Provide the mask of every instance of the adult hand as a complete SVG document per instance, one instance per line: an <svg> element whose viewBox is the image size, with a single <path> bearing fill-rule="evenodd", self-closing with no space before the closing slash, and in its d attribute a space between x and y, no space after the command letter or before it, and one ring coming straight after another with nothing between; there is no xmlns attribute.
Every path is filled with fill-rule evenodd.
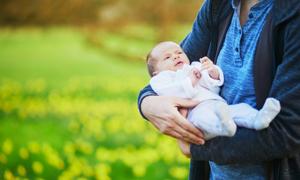
<svg viewBox="0 0 300 180"><path fill-rule="evenodd" d="M178 139L178 143L181 151L186 157L190 158L191 156L190 147L190 143L188 143L182 140Z"/></svg>
<svg viewBox="0 0 300 180"><path fill-rule="evenodd" d="M190 143L199 144L204 144L203 133L192 125L188 120L179 113L178 109L185 108L191 108L197 105L198 102L190 100L175 97L159 96L149 96L144 98L141 105L141 109L143 113L150 122L162 133L178 139L180 139Z"/></svg>

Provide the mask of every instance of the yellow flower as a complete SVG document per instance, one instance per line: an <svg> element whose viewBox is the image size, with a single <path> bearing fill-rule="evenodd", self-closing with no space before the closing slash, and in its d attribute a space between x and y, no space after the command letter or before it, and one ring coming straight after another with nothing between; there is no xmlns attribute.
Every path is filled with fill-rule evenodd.
<svg viewBox="0 0 300 180"><path fill-rule="evenodd" d="M186 179L188 175L188 168L176 167L174 167L170 169L169 172L174 178L179 179Z"/></svg>
<svg viewBox="0 0 300 180"><path fill-rule="evenodd" d="M70 143L72 142L67 142L64 146L64 153L68 155L71 154L73 155L75 153L75 149L74 144Z"/></svg>
<svg viewBox="0 0 300 180"><path fill-rule="evenodd" d="M26 85L28 86L26 87L28 91L35 93L40 93L44 91L46 87L46 83L45 82L43 79L34 79L36 80L32 80L28 81Z"/></svg>
<svg viewBox="0 0 300 180"><path fill-rule="evenodd" d="M11 140L10 139L6 139L3 144L2 148L4 153L6 154L10 154L12 152L13 148L13 144Z"/></svg>
<svg viewBox="0 0 300 180"><path fill-rule="evenodd" d="M74 133L75 133L79 132L80 128L80 124L77 122L73 120L73 121L70 122L68 126L69 130Z"/></svg>
<svg viewBox="0 0 300 180"><path fill-rule="evenodd" d="M146 172L146 167L142 165L138 164L134 166L133 167L133 172L135 176L140 177L144 176Z"/></svg>
<svg viewBox="0 0 300 180"><path fill-rule="evenodd" d="M4 172L4 179L7 180L14 180L15 178L11 171L7 170Z"/></svg>
<svg viewBox="0 0 300 180"><path fill-rule="evenodd" d="M7 159L5 155L6 154L1 153L0 156L0 161L2 164L6 164L7 163Z"/></svg>
<svg viewBox="0 0 300 180"><path fill-rule="evenodd" d="M29 157L29 153L27 149L25 148L20 148L19 153L20 157L23 159L27 159Z"/></svg>
<svg viewBox="0 0 300 180"><path fill-rule="evenodd" d="M39 153L40 151L40 145L36 142L30 142L29 145L29 151L32 153Z"/></svg>
<svg viewBox="0 0 300 180"><path fill-rule="evenodd" d="M43 166L40 162L36 161L32 164L32 167L33 171L37 174L41 174L43 171Z"/></svg>
<svg viewBox="0 0 300 180"><path fill-rule="evenodd" d="M26 176L26 170L24 166L20 165L17 167L17 171L20 176Z"/></svg>
<svg viewBox="0 0 300 180"><path fill-rule="evenodd" d="M111 170L110 166L107 165L102 163L103 164L99 164L95 167L95 171L96 179L99 180L110 180L111 178L109 176L109 172L110 174Z"/></svg>
<svg viewBox="0 0 300 180"><path fill-rule="evenodd" d="M90 142L85 142L82 140L78 140L76 143L76 144L80 150L82 152L86 154L91 154L93 152L93 148L92 144L88 143Z"/></svg>
<svg viewBox="0 0 300 180"><path fill-rule="evenodd" d="M53 166L57 168L58 169L62 169L64 168L64 164L63 160L60 159L59 155L50 145L46 144L44 144L43 147L43 152L45 156L48 163Z"/></svg>

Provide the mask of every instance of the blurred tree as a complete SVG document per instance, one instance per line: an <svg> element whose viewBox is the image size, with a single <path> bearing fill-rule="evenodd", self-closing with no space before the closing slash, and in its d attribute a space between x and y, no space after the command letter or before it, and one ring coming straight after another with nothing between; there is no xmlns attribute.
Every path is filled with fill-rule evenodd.
<svg viewBox="0 0 300 180"><path fill-rule="evenodd" d="M95 21L96 14L99 6L101 5L100 0L89 0L88 3L84 0L66 0L62 1L58 0L0 0L0 25L24 25L33 24L37 25L58 24L78 24L91 22Z"/></svg>
<svg viewBox="0 0 300 180"><path fill-rule="evenodd" d="M76 25L85 24L90 24L117 25L119 26L131 22L146 22L161 27L163 32L167 31L167 27L175 21L178 22L191 21L200 5L201 0L154 0L150 1L144 0L63 0L65 1L57 0L0 0L0 25L41 25L64 24L72 24Z"/></svg>

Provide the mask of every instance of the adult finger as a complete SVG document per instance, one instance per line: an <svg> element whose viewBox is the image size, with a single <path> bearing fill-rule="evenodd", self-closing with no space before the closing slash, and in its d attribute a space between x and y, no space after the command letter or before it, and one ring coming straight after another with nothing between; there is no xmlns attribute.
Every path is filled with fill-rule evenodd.
<svg viewBox="0 0 300 180"><path fill-rule="evenodd" d="M188 113L188 109L186 108L179 108L179 111L182 116L186 118L187 118Z"/></svg>
<svg viewBox="0 0 300 180"><path fill-rule="evenodd" d="M209 58L205 56L206 57L200 58L200 62L202 63L206 62L210 60Z"/></svg>
<svg viewBox="0 0 300 180"><path fill-rule="evenodd" d="M161 133L172 137L178 139L180 139L186 141L190 143L199 144L203 144L203 141L200 139L201 140L196 140L200 138L196 136L192 134L188 134L190 133L182 128L182 127L175 123L176 124L173 124L170 122L165 121L163 124L161 123L158 129L159 129Z"/></svg>
<svg viewBox="0 0 300 180"><path fill-rule="evenodd" d="M178 139L191 143L198 144L204 144L204 142L203 138L198 137L195 135L182 128L181 126L177 125L172 128L172 132L169 133L172 133L174 136L174 134L178 136Z"/></svg>
<svg viewBox="0 0 300 180"><path fill-rule="evenodd" d="M185 138L189 139L189 141L195 141L199 142L203 141L203 134L200 130L195 127L188 121L182 116L180 115L182 114L177 113L175 118L174 121L182 128L178 128L175 130L180 131L178 132L183 134L181 135Z"/></svg>
<svg viewBox="0 0 300 180"><path fill-rule="evenodd" d="M192 108L199 104L199 101L191 100L192 99L187 99L175 97L173 97L173 103L174 103L176 107Z"/></svg>
<svg viewBox="0 0 300 180"><path fill-rule="evenodd" d="M165 135L168 135L177 139L184 139L182 135L175 130L173 130L169 132Z"/></svg>
<svg viewBox="0 0 300 180"><path fill-rule="evenodd" d="M189 122L178 112L174 112L174 121L178 124L184 129L197 136L201 138L203 138L203 133L199 130L196 128ZM199 102L187 99L179 98L175 98L174 97L176 106L180 108L180 107L191 108L199 104Z"/></svg>

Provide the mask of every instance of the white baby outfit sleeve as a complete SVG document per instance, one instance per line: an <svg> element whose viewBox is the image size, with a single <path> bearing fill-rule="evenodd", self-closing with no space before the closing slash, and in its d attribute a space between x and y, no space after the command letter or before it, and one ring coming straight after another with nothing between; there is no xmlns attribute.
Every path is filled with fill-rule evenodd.
<svg viewBox="0 0 300 180"><path fill-rule="evenodd" d="M206 88L211 91L217 94L219 93L220 89L219 87L223 85L224 81L224 76L222 70L218 66L214 65L217 69L219 73L219 80L216 80L210 77L207 70L205 70L201 71L201 77L200 82L199 82L201 86ZM190 65L193 67L196 67L197 69L201 70L201 68L202 64L199 62L194 62Z"/></svg>
<svg viewBox="0 0 300 180"><path fill-rule="evenodd" d="M157 75L151 78L150 83L150 84L152 88L158 95L162 95L173 96L184 98L193 98L197 93L197 91L192 85L191 79L185 74L187 73L185 68L182 69L175 72L173 71L165 71L161 72Z"/></svg>

